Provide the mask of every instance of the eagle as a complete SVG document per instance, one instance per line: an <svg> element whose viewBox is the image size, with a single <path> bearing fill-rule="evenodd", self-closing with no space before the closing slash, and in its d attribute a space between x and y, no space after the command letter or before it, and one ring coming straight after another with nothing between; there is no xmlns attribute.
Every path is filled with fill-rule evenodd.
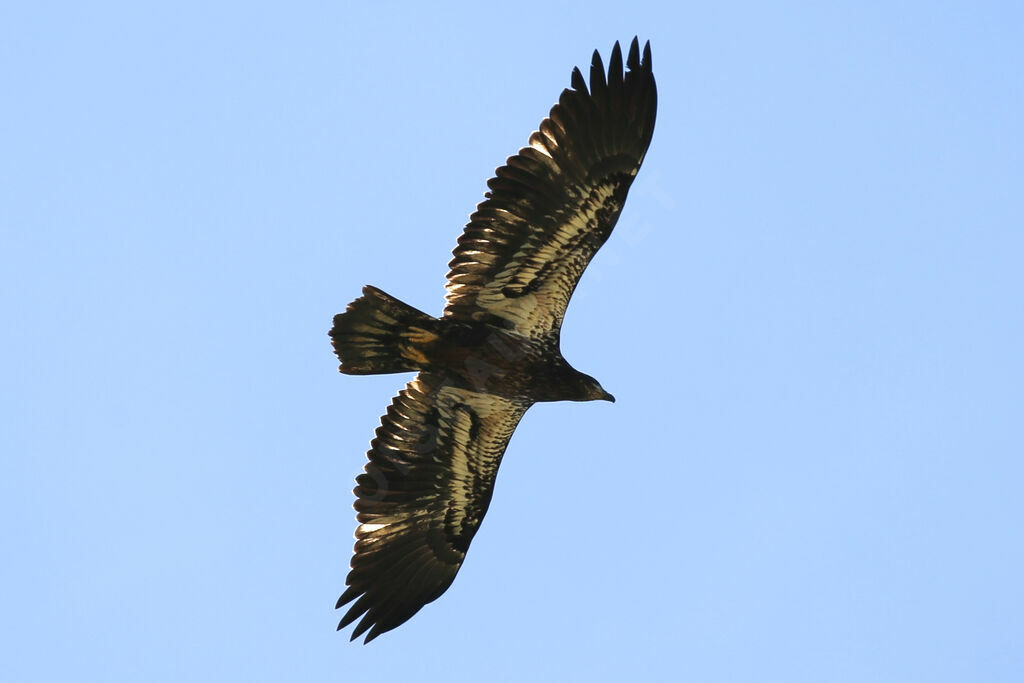
<svg viewBox="0 0 1024 683"><path fill-rule="evenodd" d="M338 631L358 620L350 640L367 633L365 643L400 625L444 593L452 583L489 506L499 465L510 439L524 413L537 401L615 400L593 377L575 370L560 353L560 327L571 296L585 268L610 235L652 138L657 101L649 41L642 50L634 37L623 69L622 51L616 41L606 71L598 51L593 54L588 85L578 67L572 71L570 84L523 148L498 169L457 243L446 282L446 305L440 318L432 317L369 285L334 321L329 333L342 373L353 375L410 372L418 373L393 400L382 419L354 489L357 526L351 567L337 608L353 603L340 621Z"/></svg>

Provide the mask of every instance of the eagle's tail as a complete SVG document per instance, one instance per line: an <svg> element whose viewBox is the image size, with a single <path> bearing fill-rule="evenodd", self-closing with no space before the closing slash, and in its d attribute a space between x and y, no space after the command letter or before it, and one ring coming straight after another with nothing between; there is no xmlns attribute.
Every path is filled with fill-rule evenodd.
<svg viewBox="0 0 1024 683"><path fill-rule="evenodd" d="M377 374L416 371L426 366L427 360L423 353L423 347L436 339L437 320L372 286L365 286L361 297L349 304L345 312L334 316L333 328L329 332L335 352L341 362L339 371L346 374Z"/></svg>

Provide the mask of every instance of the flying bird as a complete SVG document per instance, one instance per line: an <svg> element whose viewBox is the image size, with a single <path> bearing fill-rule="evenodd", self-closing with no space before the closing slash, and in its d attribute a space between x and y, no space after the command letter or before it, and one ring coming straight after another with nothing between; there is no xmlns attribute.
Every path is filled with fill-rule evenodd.
<svg viewBox="0 0 1024 683"><path fill-rule="evenodd" d="M488 180L488 191L459 238L447 276L445 308L440 318L432 317L369 285L334 321L329 334L343 373L352 375L409 372L418 373L393 400L376 431L363 472L355 479L356 541L350 571L337 608L354 601L339 623L339 631L359 619L350 639L368 632L364 643L402 624L450 587L490 504L498 468L511 436L528 407L539 401L615 400L594 378L575 370L560 354L560 327L571 296L585 268L612 231L650 143L656 116L656 90L649 43L641 51L635 37L624 64L618 42L612 50L607 73L597 50L592 57L589 86L578 68L573 70L570 84L523 148Z"/></svg>

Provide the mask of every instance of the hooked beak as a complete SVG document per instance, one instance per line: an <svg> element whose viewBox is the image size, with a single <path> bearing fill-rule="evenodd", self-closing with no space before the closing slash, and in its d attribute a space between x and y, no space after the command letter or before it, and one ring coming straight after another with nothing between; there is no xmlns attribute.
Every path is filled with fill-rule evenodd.
<svg viewBox="0 0 1024 683"><path fill-rule="evenodd" d="M613 395L612 395L606 391L605 390L603 394L600 398L600 400L605 400L614 403L615 399Z"/></svg>

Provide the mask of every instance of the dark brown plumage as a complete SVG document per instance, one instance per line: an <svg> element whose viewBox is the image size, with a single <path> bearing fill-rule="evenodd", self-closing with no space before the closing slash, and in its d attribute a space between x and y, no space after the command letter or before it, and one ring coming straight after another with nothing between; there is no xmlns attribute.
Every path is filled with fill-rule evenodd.
<svg viewBox="0 0 1024 683"><path fill-rule="evenodd" d="M489 505L497 471L508 441L525 411L537 401L614 399L592 377L576 371L561 357L558 335L567 304L584 269L611 232L652 137L657 99L648 43L642 53L634 37L623 72L622 52L616 42L606 75L599 53L593 53L589 89L579 69L527 146L497 170L487 192L458 241L448 275L446 306L440 319L429 316L370 286L335 319L330 335L344 374L368 374L414 371L420 373L395 397L373 439L364 471L356 480L357 540L345 591L337 607L355 601L339 623L339 630L359 619L352 640L367 632L366 642L402 623L450 587Z"/></svg>

